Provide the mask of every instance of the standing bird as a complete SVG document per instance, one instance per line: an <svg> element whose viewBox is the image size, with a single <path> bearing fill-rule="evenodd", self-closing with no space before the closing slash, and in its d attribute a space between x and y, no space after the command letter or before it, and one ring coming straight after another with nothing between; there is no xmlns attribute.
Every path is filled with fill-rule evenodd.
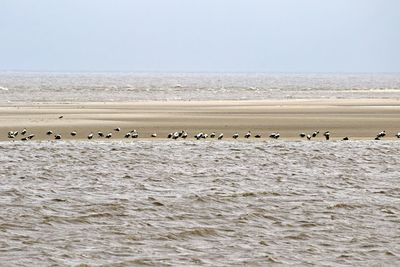
<svg viewBox="0 0 400 267"><path fill-rule="evenodd" d="M58 119L61 119L65 116L62 115L58 117L60 118Z"/></svg>
<svg viewBox="0 0 400 267"><path fill-rule="evenodd" d="M72 131L70 134L72 135L70 136L76 136L77 134L77 132L76 131Z"/></svg>
<svg viewBox="0 0 400 267"><path fill-rule="evenodd" d="M87 137L89 140L93 138L94 134L93 136L93 133L90 133Z"/></svg>
<svg viewBox="0 0 400 267"><path fill-rule="evenodd" d="M60 134L56 134L55 137L56 140L60 140L61 139L61 135Z"/></svg>
<svg viewBox="0 0 400 267"><path fill-rule="evenodd" d="M113 130L118 132L121 131L121 128L118 127Z"/></svg>
<svg viewBox="0 0 400 267"><path fill-rule="evenodd" d="M171 137L172 139L173 133L169 133L167 137L168 138L170 139Z"/></svg>
<svg viewBox="0 0 400 267"><path fill-rule="evenodd" d="M99 137L104 137L104 133L100 131L97 133Z"/></svg>
<svg viewBox="0 0 400 267"><path fill-rule="evenodd" d="M188 135L189 134L185 131L182 131L182 133L181 138L186 139Z"/></svg>
<svg viewBox="0 0 400 267"><path fill-rule="evenodd" d="M244 137L247 138L247 139L251 137L251 133L249 130L245 135Z"/></svg>
<svg viewBox="0 0 400 267"><path fill-rule="evenodd" d="M150 134L152 135L150 136L154 138L158 136L157 135L156 133L152 133L154 134Z"/></svg>
<svg viewBox="0 0 400 267"><path fill-rule="evenodd" d="M306 136L308 140L311 140L311 135L310 134L306 134L308 135Z"/></svg>
<svg viewBox="0 0 400 267"><path fill-rule="evenodd" d="M323 134L325 136L326 140L329 140L330 138L330 133L331 132L327 131Z"/></svg>
<svg viewBox="0 0 400 267"><path fill-rule="evenodd" d="M46 133L46 135L52 135L54 133L50 130L49 129Z"/></svg>
<svg viewBox="0 0 400 267"><path fill-rule="evenodd" d="M347 136L342 139L344 141L350 140L349 139L349 138Z"/></svg>
<svg viewBox="0 0 400 267"><path fill-rule="evenodd" d="M178 132L174 132L173 136L172 137L173 140L175 140L179 138L179 133Z"/></svg>
<svg viewBox="0 0 400 267"><path fill-rule="evenodd" d="M108 139L112 137L112 133L108 133L105 137Z"/></svg>
<svg viewBox="0 0 400 267"><path fill-rule="evenodd" d="M34 134L30 134L27 138L31 140L31 138L32 140L35 135Z"/></svg>
<svg viewBox="0 0 400 267"><path fill-rule="evenodd" d="M213 132L210 134L210 138L215 138L216 135L215 132Z"/></svg>
<svg viewBox="0 0 400 267"><path fill-rule="evenodd" d="M129 133L126 133L124 137L127 138L131 137L131 132L127 132Z"/></svg>
<svg viewBox="0 0 400 267"><path fill-rule="evenodd" d="M25 128L21 131L21 135L25 135L27 132L26 128Z"/></svg>
<svg viewBox="0 0 400 267"><path fill-rule="evenodd" d="M315 131L314 133L313 131L312 137L315 138L319 133L319 131Z"/></svg>
<svg viewBox="0 0 400 267"><path fill-rule="evenodd" d="M224 135L222 132L218 137L218 140L222 140Z"/></svg>
<svg viewBox="0 0 400 267"><path fill-rule="evenodd" d="M23 141L27 141L28 139L28 137L24 137L20 140Z"/></svg>
<svg viewBox="0 0 400 267"><path fill-rule="evenodd" d="M307 135L305 133L301 133L298 135L302 138L303 138Z"/></svg>
<svg viewBox="0 0 400 267"><path fill-rule="evenodd" d="M398 132L395 136L398 138L400 138L400 132Z"/></svg>
<svg viewBox="0 0 400 267"><path fill-rule="evenodd" d="M262 135L258 134L253 137L257 138L261 138L261 136Z"/></svg>
<svg viewBox="0 0 400 267"><path fill-rule="evenodd" d="M386 133L384 129L383 131L382 131L379 133L377 135L378 138L382 138L386 136Z"/></svg>
<svg viewBox="0 0 400 267"><path fill-rule="evenodd" d="M239 136L238 132L237 134L236 132L232 137L233 139L237 139Z"/></svg>

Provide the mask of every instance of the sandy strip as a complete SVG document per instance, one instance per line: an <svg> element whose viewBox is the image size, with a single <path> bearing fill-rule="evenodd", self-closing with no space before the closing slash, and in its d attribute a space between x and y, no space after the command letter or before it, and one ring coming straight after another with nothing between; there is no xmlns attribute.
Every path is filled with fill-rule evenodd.
<svg viewBox="0 0 400 267"><path fill-rule="evenodd" d="M0 140L8 140L7 132L27 128L28 133L34 133L36 140L53 140L53 136L46 136L46 131L51 130L55 133L61 134L63 139L85 139L90 132L104 131L104 133L113 132L113 139L122 138L126 132L135 129L140 132L140 139L149 138L152 133L157 133L158 138L166 139L167 134L175 131L186 130L191 140L197 132L212 133L224 133L225 137L230 139L233 134L238 132L243 140L243 134L250 130L254 134L261 134L264 140L272 132L279 132L284 140L301 139L297 136L302 132L309 133L318 130L322 132L327 130L331 131L333 140L337 140L347 136L351 139L373 139L378 131L385 130L388 134L388 139L395 139L394 135L400 131L400 100L367 99L357 100L318 100L275 100L253 101L218 101L134 102L90 103L65 103L61 104L49 103L10 104L0 106ZM72 130L79 132L76 137L69 136ZM118 126L123 130L119 133L112 130ZM318 139L323 139L322 134ZM22 139L19 135L17 140ZM63 118L59 119L62 114Z"/></svg>

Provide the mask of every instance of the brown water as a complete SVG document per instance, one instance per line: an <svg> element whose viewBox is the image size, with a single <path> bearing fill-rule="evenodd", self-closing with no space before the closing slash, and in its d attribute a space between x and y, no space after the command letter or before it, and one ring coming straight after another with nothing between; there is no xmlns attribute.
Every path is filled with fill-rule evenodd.
<svg viewBox="0 0 400 267"><path fill-rule="evenodd" d="M231 141L211 142L168 142L142 141L132 142L116 141L108 142L0 142L0 266L72 266L86 263L90 266L266 266L270 265L333 266L398 266L400 261L400 142L353 141L349 142L235 142Z"/></svg>

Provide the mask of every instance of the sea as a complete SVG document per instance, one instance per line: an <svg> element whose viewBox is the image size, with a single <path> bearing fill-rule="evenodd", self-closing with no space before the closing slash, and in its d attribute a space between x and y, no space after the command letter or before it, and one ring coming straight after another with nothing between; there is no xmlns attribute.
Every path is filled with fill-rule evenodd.
<svg viewBox="0 0 400 267"><path fill-rule="evenodd" d="M400 141L305 142L276 140L247 142L239 141L135 141L111 140L106 141L64 141L0 142L0 266L299 266L400 266ZM65 103L81 101L214 100L234 99L400 98L400 75L389 74L108 74L0 73L0 105L44 102Z"/></svg>

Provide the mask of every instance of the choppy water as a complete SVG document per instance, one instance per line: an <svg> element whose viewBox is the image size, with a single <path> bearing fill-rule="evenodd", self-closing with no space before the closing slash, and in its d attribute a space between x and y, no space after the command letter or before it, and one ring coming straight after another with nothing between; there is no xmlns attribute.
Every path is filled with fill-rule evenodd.
<svg viewBox="0 0 400 267"><path fill-rule="evenodd" d="M0 73L0 103L15 102L46 102L101 101L131 101L154 100L197 100L278 99L337 98L399 98L400 92L400 74L79 74L35 73Z"/></svg>
<svg viewBox="0 0 400 267"><path fill-rule="evenodd" d="M85 264L96 266L263 266L278 264L333 266L399 266L400 259L400 143L360 141L344 142L167 142L140 141L136 142L65 142L0 142L0 261L2 266L56 266Z"/></svg>

